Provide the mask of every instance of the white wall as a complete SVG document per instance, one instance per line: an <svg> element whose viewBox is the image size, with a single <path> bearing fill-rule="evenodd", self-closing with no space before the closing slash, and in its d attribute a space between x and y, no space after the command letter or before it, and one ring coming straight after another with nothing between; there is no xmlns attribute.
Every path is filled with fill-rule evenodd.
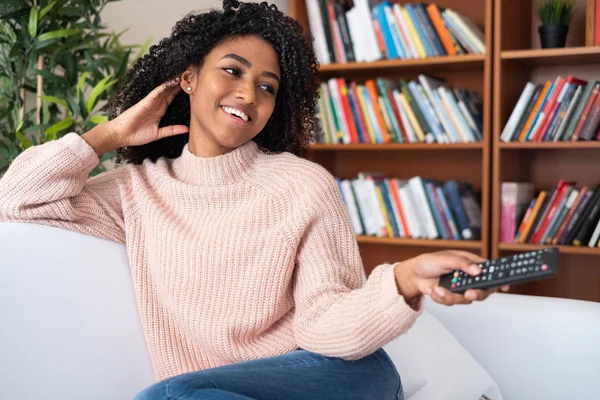
<svg viewBox="0 0 600 400"><path fill-rule="evenodd" d="M122 37L122 44L142 44L152 36L152 44L156 44L163 38L170 35L171 29L176 22L191 11L207 11L211 9L222 9L222 1L214 0L121 0L107 5L102 14L103 22L108 29L118 32L130 28ZM282 12L289 13L289 8L288 0L273 0L269 2L277 5Z"/></svg>

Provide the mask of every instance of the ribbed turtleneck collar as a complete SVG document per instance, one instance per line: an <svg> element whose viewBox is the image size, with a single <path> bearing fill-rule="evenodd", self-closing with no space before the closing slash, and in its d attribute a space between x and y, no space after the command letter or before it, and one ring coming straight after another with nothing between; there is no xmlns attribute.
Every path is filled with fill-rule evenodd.
<svg viewBox="0 0 600 400"><path fill-rule="evenodd" d="M190 152L187 143L183 149L182 155L173 161L173 171L176 178L190 184L201 186L216 186L232 184L246 176L250 172L260 152L256 142L250 141L230 152L223 155L212 157L199 157Z"/></svg>

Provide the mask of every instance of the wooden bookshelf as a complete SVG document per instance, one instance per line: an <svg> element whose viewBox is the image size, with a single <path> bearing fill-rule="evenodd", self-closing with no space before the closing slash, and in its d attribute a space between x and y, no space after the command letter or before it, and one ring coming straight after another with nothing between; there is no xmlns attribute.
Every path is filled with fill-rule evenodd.
<svg viewBox="0 0 600 400"><path fill-rule="evenodd" d="M600 168L595 167L600 156L600 142L514 143L502 143L499 138L503 128L511 114L522 91L528 81L539 83L571 74L582 79L599 78L594 65L600 63L600 47L584 47L583 28L577 21L585 20L584 7L579 7L579 13L571 24L566 48L554 49L540 49L536 15L537 0L495 0L494 20L493 129L493 155L491 187L492 191L491 234L491 256L495 257L542 248L542 245L506 243L500 243L501 183L506 181L521 182L533 182L536 190L554 188L560 179L576 181L578 186L587 185L594 187L600 182ZM600 301L600 249L587 247L559 246L561 259L558 278L513 286L513 292L526 294Z"/></svg>
<svg viewBox="0 0 600 400"><path fill-rule="evenodd" d="M572 255L583 255L600 256L600 248L591 248L583 246L567 246L561 245L557 246L553 246L530 244L502 243L499 244L499 249L504 251L517 252L522 252L533 251L538 250L545 247L558 247L561 254Z"/></svg>
<svg viewBox="0 0 600 400"><path fill-rule="evenodd" d="M357 242L360 244L377 244L381 245L404 246L421 247L444 248L452 247L458 249L467 249L480 250L482 246L481 241L467 240L438 240L418 239L396 238L386 238L367 236L361 236L357 236Z"/></svg>
<svg viewBox="0 0 600 400"><path fill-rule="evenodd" d="M481 70L485 61L485 56L477 54L467 54L456 56L443 56L417 60L382 60L369 63L361 62L353 62L341 64L329 64L321 66L319 70L322 76L335 75L343 75L352 72L359 72L371 75L383 74L390 71L408 73L408 72L429 73L442 69L446 71L458 71Z"/></svg>
<svg viewBox="0 0 600 400"><path fill-rule="evenodd" d="M566 150L573 149L589 150L596 149L600 149L600 142L536 142L528 143L512 142L506 143L502 142L498 143L498 148L503 149L562 149Z"/></svg>
<svg viewBox="0 0 600 400"><path fill-rule="evenodd" d="M560 65L569 65L596 64L600 63L600 47L587 47L583 46L579 47L552 49L511 50L500 52L501 60L511 60L518 61L522 64L532 64L541 66Z"/></svg>
<svg viewBox="0 0 600 400"><path fill-rule="evenodd" d="M482 216L482 238L476 241L453 241L398 238L356 237L367 274L379 263L399 261L422 253L446 249L465 249L485 257L489 257L490 213L490 201L491 185L490 180L492 123L491 116L492 74L493 59L492 44L493 0L485 0L474 2L470 0L442 0L435 2L441 7L452 9L468 17L484 29L486 54L436 57L418 60L385 60L369 63L330 64L319 67L320 78L324 80L333 77L343 77L360 82L378 76L393 79L415 79L421 73L442 77L455 87L477 91L483 98L483 117L484 141L477 143L443 144L358 144L352 145L330 144L314 144L308 157L324 166L335 176L342 178L355 178L359 172L380 172L392 177L407 179L414 176L420 176L438 180L462 180L472 183L481 198ZM305 0L290 0L290 15L295 18L309 31ZM400 0L400 4L415 2Z"/></svg>

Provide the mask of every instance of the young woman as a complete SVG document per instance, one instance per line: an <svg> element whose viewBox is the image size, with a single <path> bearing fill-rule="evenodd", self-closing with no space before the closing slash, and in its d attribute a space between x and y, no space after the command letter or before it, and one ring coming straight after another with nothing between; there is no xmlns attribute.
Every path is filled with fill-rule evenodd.
<svg viewBox="0 0 600 400"><path fill-rule="evenodd" d="M319 127L314 115L318 84L315 57L298 23L270 5L224 0L224 10L186 16L176 24L170 36L159 43L129 71L115 97L109 102L110 120L83 134L70 133L58 140L27 149L14 162L0 182L0 220L41 223L83 232L126 244L143 326L158 383L138 394L138 399L397 399L403 398L399 374L381 347L409 329L421 311L421 295L426 294L439 303L450 305L484 299L490 292L470 290L462 296L437 287L439 276L457 268L476 275L480 258L468 252L446 251L377 266L363 285L361 259L346 211L333 177L321 167L300 157ZM98 155L117 148L120 167L88 180L88 174L98 162Z"/></svg>

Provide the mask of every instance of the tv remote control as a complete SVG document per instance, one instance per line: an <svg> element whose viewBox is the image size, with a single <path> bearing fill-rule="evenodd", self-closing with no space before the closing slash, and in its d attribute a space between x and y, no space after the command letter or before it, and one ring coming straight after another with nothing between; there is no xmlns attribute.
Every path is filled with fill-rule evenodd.
<svg viewBox="0 0 600 400"><path fill-rule="evenodd" d="M510 284L515 284L552 277L558 273L558 248L543 248L543 249L490 260L477 264L482 270L480 274L476 276L469 275L461 270L457 270L451 273L446 274L440 277L439 285L455 293L463 293L468 289L488 289Z"/></svg>

